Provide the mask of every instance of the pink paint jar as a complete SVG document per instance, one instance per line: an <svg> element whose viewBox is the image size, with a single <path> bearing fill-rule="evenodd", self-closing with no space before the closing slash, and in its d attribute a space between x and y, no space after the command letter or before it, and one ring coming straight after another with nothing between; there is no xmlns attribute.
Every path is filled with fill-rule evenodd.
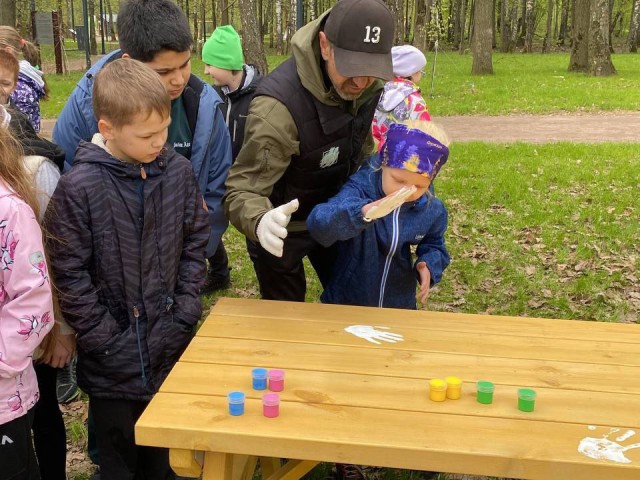
<svg viewBox="0 0 640 480"><path fill-rule="evenodd" d="M263 404L263 416L270 418L274 418L279 416L279 404L280 402L279 395L275 393L270 393L262 396Z"/></svg>
<svg viewBox="0 0 640 480"><path fill-rule="evenodd" d="M285 372L280 369L273 369L268 371L268 382L269 386L268 387L270 391L276 392L280 392L284 390L284 380Z"/></svg>

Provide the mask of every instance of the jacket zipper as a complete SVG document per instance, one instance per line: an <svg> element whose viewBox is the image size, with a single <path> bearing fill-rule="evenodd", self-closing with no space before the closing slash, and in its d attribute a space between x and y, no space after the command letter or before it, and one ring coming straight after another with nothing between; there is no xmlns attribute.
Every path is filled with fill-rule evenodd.
<svg viewBox="0 0 640 480"><path fill-rule="evenodd" d="M399 215L401 207L400 205L392 214L392 242L386 258L382 277L380 285L380 290L378 307L382 308L383 305L386 283L389 273L391 263L397 249L399 238Z"/></svg>
<svg viewBox="0 0 640 480"><path fill-rule="evenodd" d="M136 335L138 347L140 361L141 365L142 377L143 385L147 385L147 378L145 370L141 343L139 327L139 310L137 304L134 304L133 309L133 314L135 319L136 331Z"/></svg>

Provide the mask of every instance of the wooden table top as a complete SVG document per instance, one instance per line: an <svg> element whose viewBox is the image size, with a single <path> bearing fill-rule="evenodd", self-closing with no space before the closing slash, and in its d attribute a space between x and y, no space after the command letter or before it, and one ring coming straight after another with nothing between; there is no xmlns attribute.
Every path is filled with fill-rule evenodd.
<svg viewBox="0 0 640 480"><path fill-rule="evenodd" d="M371 465L413 469L533 479L640 479L640 380L640 325L445 313L221 298L135 427L138 444L181 449ZM252 390L251 369L257 367L285 369L285 389L281 394L280 417L273 419L262 416L261 398L265 392ZM463 379L462 399L433 402L428 399L428 379L455 375ZM344 330L355 324L389 328L377 330L402 335L402 341L371 343ZM537 391L536 410L528 414L517 410L517 389L526 386ZM228 415L227 392L243 390L247 397L245 415L237 417ZM475 402L475 382L486 379L496 384L493 404L485 405Z"/></svg>

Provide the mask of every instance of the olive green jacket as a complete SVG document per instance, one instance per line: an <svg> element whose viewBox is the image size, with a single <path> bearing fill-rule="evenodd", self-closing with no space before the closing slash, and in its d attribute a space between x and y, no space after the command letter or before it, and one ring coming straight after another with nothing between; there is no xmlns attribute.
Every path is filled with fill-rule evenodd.
<svg viewBox="0 0 640 480"><path fill-rule="evenodd" d="M246 122L243 146L229 172L226 184L227 189L224 199L224 209L231 223L253 241L257 241L256 230L258 222L265 213L274 207L269 199L275 184L283 176L291 161L291 157L299 154L298 132L294 120L285 105L270 96L257 96L251 102ZM353 113L383 88L383 82L377 79L356 101L346 101L340 98L332 86L326 87L321 66L322 61L318 36L328 11L316 20L304 26L292 37L292 52L296 62L297 72L304 87L325 105L339 105L347 111ZM291 222L288 227L289 231L306 231L306 222ZM364 156L369 156L373 149L372 137L370 133L362 150Z"/></svg>

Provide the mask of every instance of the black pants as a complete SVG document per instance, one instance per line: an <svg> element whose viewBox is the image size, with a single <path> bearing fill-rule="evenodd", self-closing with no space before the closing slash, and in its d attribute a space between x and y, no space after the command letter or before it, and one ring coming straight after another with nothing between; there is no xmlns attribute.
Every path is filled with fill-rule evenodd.
<svg viewBox="0 0 640 480"><path fill-rule="evenodd" d="M326 248L317 243L308 232L290 232L284 240L283 257L277 257L264 250L258 243L257 248L256 274L258 278L262 299L283 300L305 302L306 282L303 260L307 255L323 286L325 286L332 272L336 258L336 250L334 246Z"/></svg>
<svg viewBox="0 0 640 480"><path fill-rule="evenodd" d="M169 464L169 453L168 449L153 447L139 446L135 445L134 430L134 425L148 404L144 401L102 399L94 397L89 397L95 425L95 431L99 452L100 478L104 480L172 480L176 477Z"/></svg>
<svg viewBox="0 0 640 480"><path fill-rule="evenodd" d="M57 401L56 382L58 369L53 368L45 364L37 364L35 368L40 394L39 400L34 408L34 419L32 428L34 445L42 480L66 480L66 433L63 418Z"/></svg>
<svg viewBox="0 0 640 480"><path fill-rule="evenodd" d="M32 441L31 430L34 417L34 408L31 408L26 414L5 424L0 425L0 463L2 467L0 470L0 480L40 480L40 475Z"/></svg>
<svg viewBox="0 0 640 480"><path fill-rule="evenodd" d="M228 255L225 247L221 238L216 250L212 256L208 258L209 265L208 274L213 278L222 280L228 277L230 273Z"/></svg>

